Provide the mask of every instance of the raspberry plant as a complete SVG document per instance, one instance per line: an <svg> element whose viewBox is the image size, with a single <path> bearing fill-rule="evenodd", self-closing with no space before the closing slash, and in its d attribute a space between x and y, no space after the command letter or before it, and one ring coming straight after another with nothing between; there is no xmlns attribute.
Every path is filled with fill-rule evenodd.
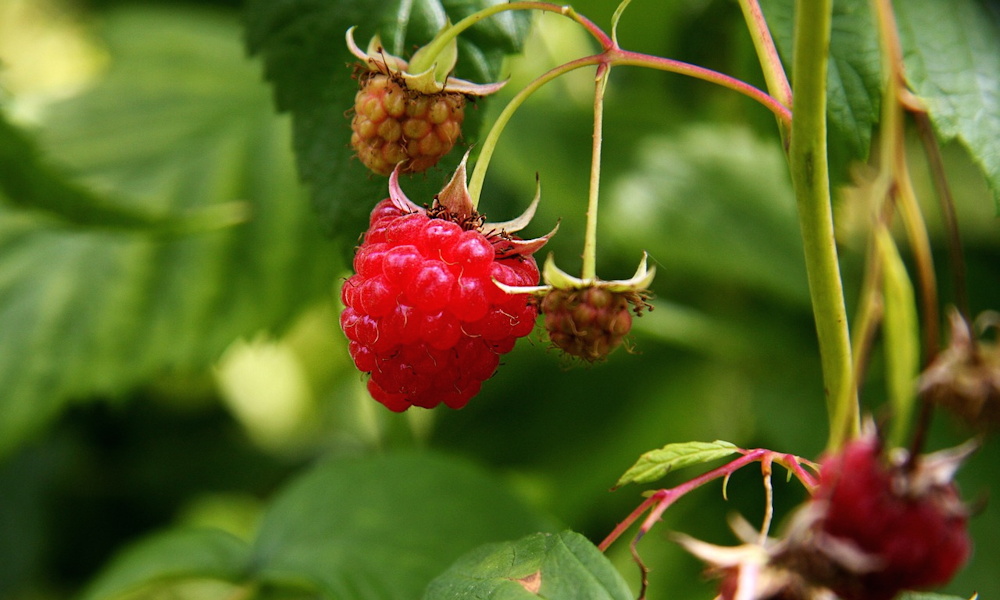
<svg viewBox="0 0 1000 600"><path fill-rule="evenodd" d="M470 1L245 0L242 14L177 3L80 7L62 0L0 6L0 490L0 596L18 598L500 598L949 599L1000 594L992 569L1000 550L991 491L998 410L996 208L1000 178L994 143L1000 130L1000 13L976 0L740 0L736 3Z"/></svg>

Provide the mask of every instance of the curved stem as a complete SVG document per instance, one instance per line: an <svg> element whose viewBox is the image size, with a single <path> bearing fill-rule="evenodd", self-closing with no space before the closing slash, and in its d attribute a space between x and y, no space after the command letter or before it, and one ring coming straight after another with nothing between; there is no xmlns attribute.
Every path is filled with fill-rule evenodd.
<svg viewBox="0 0 1000 600"><path fill-rule="evenodd" d="M945 171L941 151L931 125L929 117L925 110L911 110L919 136L922 141L932 180L936 189L947 239L953 289L954 301L960 313L968 320L971 316L966 283L966 267L963 255L961 237L958 225L954 201Z"/></svg>
<svg viewBox="0 0 1000 600"><path fill-rule="evenodd" d="M763 73L769 93L785 106L792 107L792 91L769 29L765 20L758 0L739 0Z"/></svg>
<svg viewBox="0 0 1000 600"><path fill-rule="evenodd" d="M790 169L797 202L809 286L818 338L830 427L827 450L833 451L860 430L857 396L852 384L852 363L848 324L838 257L834 235L826 142L826 105L827 63L832 17L832 0L797 0L796 5L793 75L793 95L795 103L795 116L790 136L789 157Z"/></svg>
<svg viewBox="0 0 1000 600"><path fill-rule="evenodd" d="M738 0L757 54L769 93L786 107L792 107L793 103L792 92L787 76L758 0ZM787 153L789 141L789 123L779 121L779 132L783 148Z"/></svg>
<svg viewBox="0 0 1000 600"><path fill-rule="evenodd" d="M585 66L605 64L609 66L627 65L644 67L688 76L715 84L740 93L758 102L770 110L786 128L791 125L792 113L788 108L758 88L727 75L683 62L614 48L610 48L601 53L574 60L554 68L535 79L515 95L497 118L483 142L481 153L470 176L469 189L473 206L477 206L486 172L500 134L516 110L526 101L529 96L550 81L566 73Z"/></svg>
<svg viewBox="0 0 1000 600"><path fill-rule="evenodd" d="M765 92L738 79L712 70L679 61L623 50L617 48L608 51L608 61L615 66L622 65L640 66L685 75L721 86L744 95L758 102L770 110L784 126L790 127L792 119L791 110L785 105Z"/></svg>
<svg viewBox="0 0 1000 600"><path fill-rule="evenodd" d="M537 78L519 91L508 103L495 121L483 142L482 149L470 176L468 187L473 207L478 206L486 171L500 135L514 113L527 99L532 94L547 83L564 74L576 69L600 63L602 55L593 55L569 62L552 69Z"/></svg>
<svg viewBox="0 0 1000 600"><path fill-rule="evenodd" d="M905 82L902 50L891 2L884 0L874 2L880 40L883 48L883 68L886 74L882 116L883 140L880 159L883 169L889 169L893 184L893 192L909 241L917 271L923 312L924 352L924 365L929 364L937 354L939 341L939 322L937 286L930 243L925 222L916 198L907 161L903 116Z"/></svg>
<svg viewBox="0 0 1000 600"><path fill-rule="evenodd" d="M530 1L518 1L492 5L462 19L442 32L424 48L424 59L420 62L427 64L410 65L415 72L419 72L428 68L433 64L434 60L447 46L454 39L463 32L482 20L505 11L522 10L537 10L556 13L567 17L582 25L601 45L605 50L614 46L613 41L608 35L591 21L578 13L570 6L566 5L562 6L546 2Z"/></svg>
<svg viewBox="0 0 1000 600"><path fill-rule="evenodd" d="M800 481L811 495L818 484L815 477L803 469L802 464L812 464L792 454L784 454L762 448L738 450L743 455L726 464L709 471L675 487L658 490L646 499L621 522L613 530L597 547L603 552L628 529L648 509L655 507L643 522L632 546L647 533L668 507L682 496L707 483L719 478L727 478L742 467L757 461L778 464L787 469Z"/></svg>

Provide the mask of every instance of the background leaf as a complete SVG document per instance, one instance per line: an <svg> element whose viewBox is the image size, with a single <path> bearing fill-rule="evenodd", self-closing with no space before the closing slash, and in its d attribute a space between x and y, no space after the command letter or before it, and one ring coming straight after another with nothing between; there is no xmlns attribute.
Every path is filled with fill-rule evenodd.
<svg viewBox="0 0 1000 600"><path fill-rule="evenodd" d="M1000 147L996 144L1000 136L1000 9L993 3L964 0L942 3L931 0L915 0L896 3L898 26L904 41L906 72L910 84L927 105L931 118L939 133L946 140L957 139L963 144L984 173L1000 211Z"/></svg>
<svg viewBox="0 0 1000 600"><path fill-rule="evenodd" d="M517 537L530 532L550 530L553 524L530 510L493 479L462 461L429 454L402 454L338 460L320 466L299 478L278 496L264 518L255 546L253 563L260 579L270 583L297 582L311 585L325 597L333 599L380 600L411 600L419 596L430 580L464 552L486 542Z"/></svg>
<svg viewBox="0 0 1000 600"><path fill-rule="evenodd" d="M539 598L551 600L630 600L633 596L627 585L600 550L580 534L568 530L557 534L537 534L512 542L486 545L464 556L429 586L422 600L447 600L459 598L489 598L495 600L529 600Z"/></svg>
<svg viewBox="0 0 1000 600"><path fill-rule="evenodd" d="M350 123L344 112L352 108L357 88L350 65L356 62L343 41L347 28L358 25L355 38L363 45L377 32L391 53L408 57L412 49L429 41L450 17L453 23L485 6L496 3L492 0L394 0L376 3L360 0L323 1L317 0L249 0L246 10L248 47L263 58L268 79L274 84L277 107L293 115L299 172L312 189L313 200L323 222L333 231L361 231L372 206L387 195L387 179L371 175L354 157L349 145ZM481 83L500 80L503 55L518 51L529 24L528 13L506 12L481 22L459 38L459 58L455 74L461 78ZM458 147L428 175L418 175L403 185L418 203L428 202L441 189L464 150ZM467 108L462 137L466 145L474 143L481 123L481 106L489 101L478 101L477 106Z"/></svg>
<svg viewBox="0 0 1000 600"><path fill-rule="evenodd" d="M484 543L552 529L553 524L509 492L491 475L465 461L431 453L399 453L331 460L300 475L275 495L261 522L255 541L250 544L220 530L174 528L154 535L123 550L104 570L84 596L84 600L112 599L145 586L184 579L211 578L259 588L292 591L335 600L416 599L431 580L461 554Z"/></svg>
<svg viewBox="0 0 1000 600"><path fill-rule="evenodd" d="M130 211L69 180L45 164L37 147L25 132L21 132L0 112L0 189L3 193L0 198L23 208L47 211L56 218L80 225L98 225L103 227L150 228L158 224L155 215L145 214ZM159 225L165 225L166 220L161 217Z"/></svg>
<svg viewBox="0 0 1000 600"><path fill-rule="evenodd" d="M273 117L267 93L241 52L236 21L217 14L146 8L119 11L106 16L104 30L112 62L108 74L86 94L52 107L39 133L52 164L62 164L91 189L119 200L124 210L179 216L242 203L248 213L244 223L227 227L207 227L167 236L154 229L123 229L75 224L53 214L0 203L0 380L5 384L0 400L0 456L55 416L67 400L97 395L116 396L167 371L184 372L209 365L238 336L283 325L305 305L328 293L338 263L334 246L322 236L295 181L285 123Z"/></svg>
<svg viewBox="0 0 1000 600"><path fill-rule="evenodd" d="M83 594L83 600L110 600L153 583L198 577L204 577L236 582L243 578L247 567L250 550L247 543L223 531L207 529L178 529L150 537L126 549Z"/></svg>
<svg viewBox="0 0 1000 600"><path fill-rule="evenodd" d="M969 600L973 596L957 596L932 593L908 592L900 595L900 600Z"/></svg>

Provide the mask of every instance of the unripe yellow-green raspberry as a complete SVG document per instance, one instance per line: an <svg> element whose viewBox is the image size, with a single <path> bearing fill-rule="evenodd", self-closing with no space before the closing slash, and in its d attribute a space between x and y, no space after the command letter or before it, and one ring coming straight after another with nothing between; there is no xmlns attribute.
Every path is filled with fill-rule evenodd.
<svg viewBox="0 0 1000 600"><path fill-rule="evenodd" d="M370 73L363 77L355 101L351 144L361 162L378 175L388 175L401 162L403 172L421 172L433 166L451 150L461 133L466 98L462 93L446 92L427 94L409 89L401 78L381 73Z"/></svg>

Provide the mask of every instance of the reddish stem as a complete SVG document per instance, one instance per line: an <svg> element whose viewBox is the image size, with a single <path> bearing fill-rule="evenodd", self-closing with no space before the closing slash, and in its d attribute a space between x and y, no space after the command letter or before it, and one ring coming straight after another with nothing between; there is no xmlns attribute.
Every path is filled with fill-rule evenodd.
<svg viewBox="0 0 1000 600"><path fill-rule="evenodd" d="M647 511L652 507L650 513L643 521L632 543L632 548L645 535L660 518L665 510L681 497L699 487L721 477L727 477L744 466L759 461L774 461L793 473L810 493L814 490L818 483L815 477L803 468L801 464L813 465L795 455L779 453L767 449L760 448L747 450L740 449L742 456L728 463L672 488L658 490L648 497L621 522L614 529L597 547L603 552Z"/></svg>

